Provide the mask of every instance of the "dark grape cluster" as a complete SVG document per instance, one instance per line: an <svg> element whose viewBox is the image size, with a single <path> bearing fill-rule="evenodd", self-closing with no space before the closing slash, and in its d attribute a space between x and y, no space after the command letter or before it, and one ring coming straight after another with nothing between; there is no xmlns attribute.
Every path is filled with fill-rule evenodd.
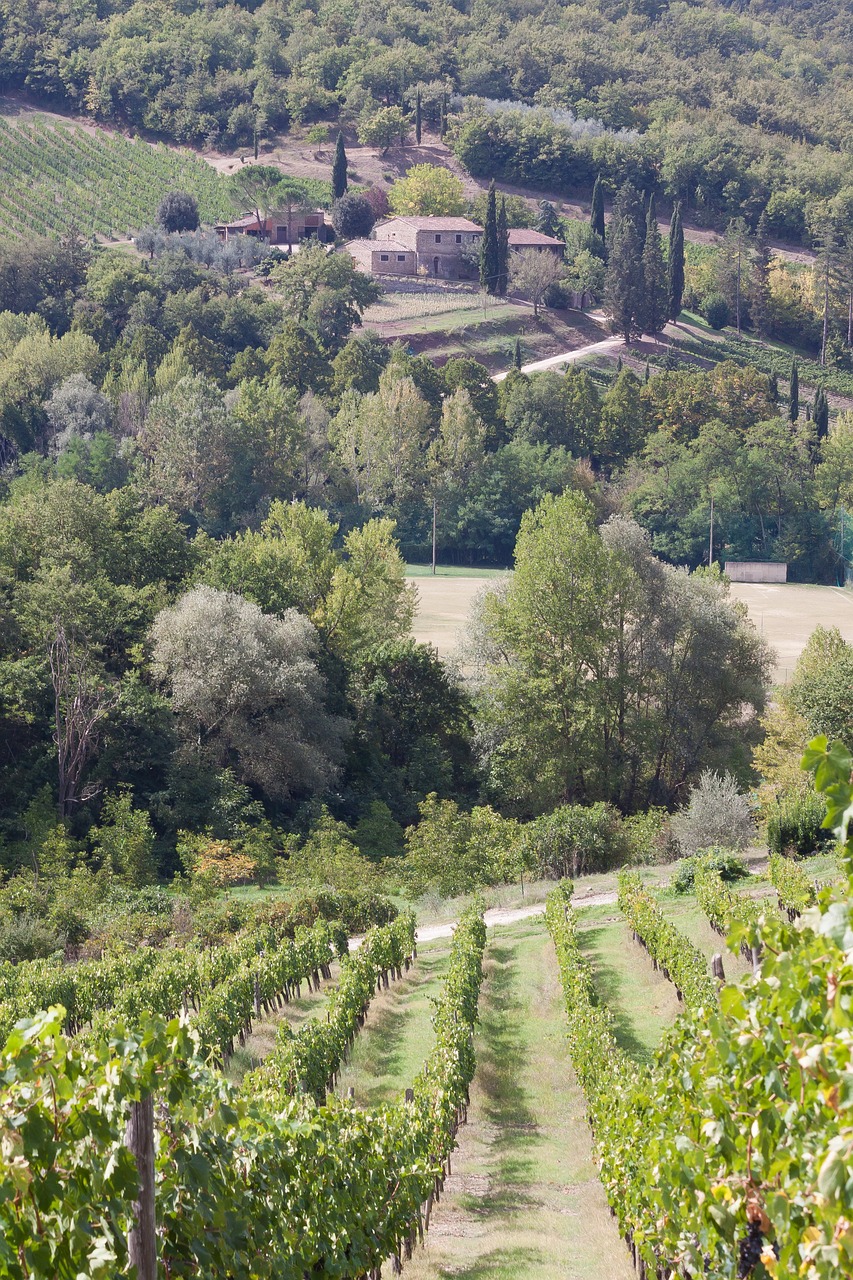
<svg viewBox="0 0 853 1280"><path fill-rule="evenodd" d="M756 1220L749 1223L748 1234L739 1241L738 1266L738 1280L745 1280L752 1275L754 1268L759 1261L764 1245L764 1239L761 1229L760 1221Z"/></svg>

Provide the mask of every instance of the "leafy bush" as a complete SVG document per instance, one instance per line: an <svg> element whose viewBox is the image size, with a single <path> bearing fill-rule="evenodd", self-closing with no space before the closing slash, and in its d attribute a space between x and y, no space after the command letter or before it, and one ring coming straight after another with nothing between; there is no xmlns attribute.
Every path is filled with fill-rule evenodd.
<svg viewBox="0 0 853 1280"><path fill-rule="evenodd" d="M169 233L177 232L194 231L199 227L199 214L198 203L194 196L188 193L180 191L170 191L162 199L157 210L157 222Z"/></svg>
<svg viewBox="0 0 853 1280"><path fill-rule="evenodd" d="M753 811L749 798L740 791L737 781L731 774L705 770L690 795L688 805L672 818L672 827L682 853L688 856L717 845L732 849L743 849L749 845L755 834Z"/></svg>
<svg viewBox="0 0 853 1280"><path fill-rule="evenodd" d="M16 916L6 916L0 919L0 960L12 963L46 958L64 949L65 939L48 922L28 913L24 913Z"/></svg>
<svg viewBox="0 0 853 1280"><path fill-rule="evenodd" d="M535 820L528 829L532 852L540 874L549 878L560 879L607 870L624 862L629 850L629 846L618 811L612 806L601 801L591 806L573 805L563 806Z"/></svg>
<svg viewBox="0 0 853 1280"><path fill-rule="evenodd" d="M728 303L720 294L711 294L705 298L703 305L704 316L711 328L720 331L728 324L730 317Z"/></svg>
<svg viewBox="0 0 853 1280"><path fill-rule="evenodd" d="M777 854L793 852L802 857L814 853L821 844L832 838L831 833L821 827L826 814L826 806L822 796L810 791L804 794L790 794L782 797L767 820L767 843L771 852Z"/></svg>
<svg viewBox="0 0 853 1280"><path fill-rule="evenodd" d="M623 828L630 846L630 859L636 865L658 865L673 861L678 856L678 844L673 833L670 817L664 808L654 807L644 812L633 815L624 820Z"/></svg>
<svg viewBox="0 0 853 1280"><path fill-rule="evenodd" d="M376 217L372 204L362 193L348 192L335 202L332 209L331 220L337 234L346 240L368 237L373 229Z"/></svg>
<svg viewBox="0 0 853 1280"><path fill-rule="evenodd" d="M695 875L697 868L701 866L718 873L723 881L734 882L748 877L750 873L747 864L733 850L718 846L679 860L670 883L675 892L681 894L692 892L695 886Z"/></svg>

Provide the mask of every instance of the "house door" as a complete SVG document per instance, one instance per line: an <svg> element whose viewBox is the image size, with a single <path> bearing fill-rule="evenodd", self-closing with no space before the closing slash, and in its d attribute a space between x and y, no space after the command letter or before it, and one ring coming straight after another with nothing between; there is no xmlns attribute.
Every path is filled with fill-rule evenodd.
<svg viewBox="0 0 853 1280"><path fill-rule="evenodd" d="M439 259L437 255L433 259L433 270L434 276L439 277Z"/></svg>

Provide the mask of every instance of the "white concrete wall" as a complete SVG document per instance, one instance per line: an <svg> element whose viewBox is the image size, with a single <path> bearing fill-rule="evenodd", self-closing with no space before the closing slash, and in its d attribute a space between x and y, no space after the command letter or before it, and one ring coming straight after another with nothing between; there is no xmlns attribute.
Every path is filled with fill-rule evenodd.
<svg viewBox="0 0 853 1280"><path fill-rule="evenodd" d="M778 562L744 561L725 561L724 571L727 577L734 582L765 583L785 583L787 579L787 564Z"/></svg>

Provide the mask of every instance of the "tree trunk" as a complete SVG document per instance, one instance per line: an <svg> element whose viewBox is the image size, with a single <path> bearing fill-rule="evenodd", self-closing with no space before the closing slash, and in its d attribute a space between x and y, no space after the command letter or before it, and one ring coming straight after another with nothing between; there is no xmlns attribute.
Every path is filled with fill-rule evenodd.
<svg viewBox="0 0 853 1280"><path fill-rule="evenodd" d="M137 1280L157 1280L154 1147L153 1096L149 1095L133 1104L127 1127L125 1142L135 1159L139 1178L139 1198L133 1205L134 1224L129 1233L128 1244L130 1262L136 1269Z"/></svg>
<svg viewBox="0 0 853 1280"><path fill-rule="evenodd" d="M437 499L434 495L432 507L432 574L435 575L436 571L437 549Z"/></svg>

